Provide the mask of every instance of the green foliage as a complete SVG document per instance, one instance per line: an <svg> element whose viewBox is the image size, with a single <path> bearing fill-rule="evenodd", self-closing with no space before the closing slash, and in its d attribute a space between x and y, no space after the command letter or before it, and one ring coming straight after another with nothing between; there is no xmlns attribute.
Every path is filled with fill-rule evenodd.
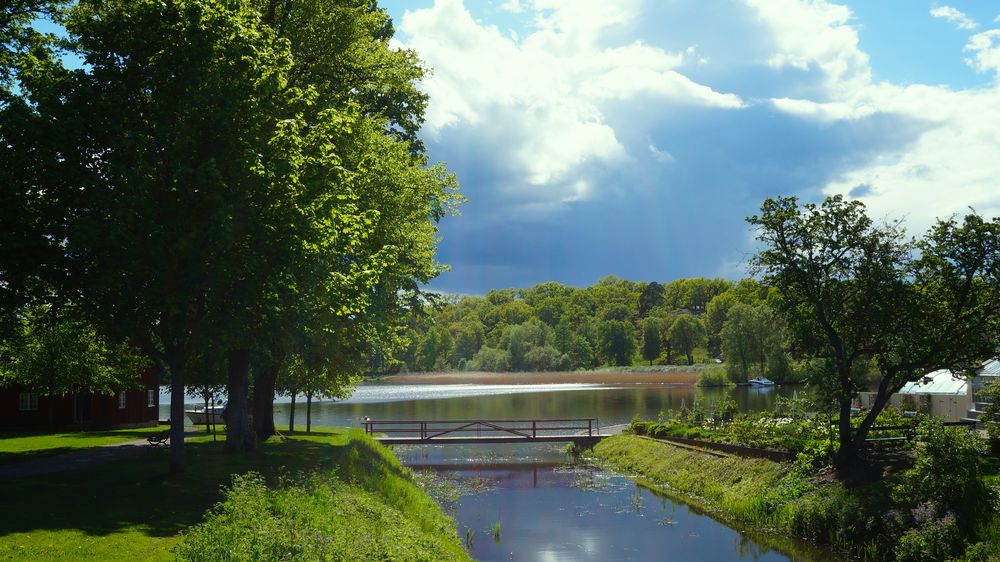
<svg viewBox="0 0 1000 562"><path fill-rule="evenodd" d="M700 371L698 377L696 384L700 387L709 387L728 386L732 385L725 368L717 366L713 366Z"/></svg>
<svg viewBox="0 0 1000 562"><path fill-rule="evenodd" d="M555 283L545 283L531 288L492 290L484 297L449 297L430 317L415 313L408 318L407 336L412 342L408 347L397 351L396 358L418 370L442 369L527 370L541 367L571 370L592 368L603 364L613 366L631 366L638 353L649 364L657 363L666 347L669 363L676 346L667 338L667 330L678 316L696 318L691 311L702 312L708 300L731 285L726 281L701 279L679 280L662 285L658 283L637 283L608 276L592 286L580 289ZM424 342L438 343L442 330L451 334L452 344L444 360L435 352L433 363L421 348ZM685 333L686 341L694 340L690 360L700 354L704 339L697 327L693 335ZM504 351L509 360L497 360L497 351Z"/></svg>
<svg viewBox="0 0 1000 562"><path fill-rule="evenodd" d="M658 318L654 317L648 317L643 320L642 327L642 356L652 365L653 360L657 359L661 352L662 347L663 329L662 321Z"/></svg>
<svg viewBox="0 0 1000 562"><path fill-rule="evenodd" d="M181 560L307 560L326 559L349 560L467 560L453 531L442 529L435 532L423 529L420 521L412 518L413 514L394 507L377 495L340 481L331 473L314 473L269 489L262 477L254 473L234 477L232 486L226 490L224 500L214 507L204 522L185 531L183 541L175 550Z"/></svg>
<svg viewBox="0 0 1000 562"><path fill-rule="evenodd" d="M119 390L137 385L141 371L149 366L149 362L126 344L114 344L98 333L91 324L67 315L42 308L27 311L22 320L20 329L5 341L0 341L0 381L0 387L18 384L43 395L63 395L87 392L98 394L112 394Z"/></svg>
<svg viewBox="0 0 1000 562"><path fill-rule="evenodd" d="M961 429L944 427L939 420L927 419L919 425L917 433L918 441L915 466L903 474L900 484L893 491L893 498L904 506L914 510L920 507L942 517L948 514L953 514L962 530L967 534L974 532L976 523L992 512L996 498L995 490L985 484L979 458L989 449L987 443L977 434Z"/></svg>
<svg viewBox="0 0 1000 562"><path fill-rule="evenodd" d="M689 366L694 363L693 354L695 348L706 343L706 335L704 327L701 321L692 315L687 314L683 314L676 319L667 331L667 337L675 350L687 356Z"/></svg>
<svg viewBox="0 0 1000 562"><path fill-rule="evenodd" d="M1000 439L1000 382L994 381L985 385L977 394L977 398L982 401L986 401L987 404L982 414L982 419L989 436L993 439Z"/></svg>
<svg viewBox="0 0 1000 562"><path fill-rule="evenodd" d="M863 203L837 195L818 204L800 204L794 196L764 200L760 214L748 218L764 247L753 260L753 267L778 294L777 303L783 313L796 347L812 358L821 359L824 393L833 398L840 418L838 464L842 468L856 461L868 431L851 432L848 421L852 398L861 387L855 375L858 364L877 367L875 407L868 412L868 422L874 421L890 396L904 385L942 367L962 372L995 353L1000 334L1000 319L995 312L1000 308L1000 218L985 219L976 214L940 221L921 238L910 240L899 223L877 224L868 216Z"/></svg>
<svg viewBox="0 0 1000 562"><path fill-rule="evenodd" d="M620 366L631 364L631 357L635 350L635 342L632 327L623 320L604 320L599 326L598 337L598 349L600 357L609 364Z"/></svg>

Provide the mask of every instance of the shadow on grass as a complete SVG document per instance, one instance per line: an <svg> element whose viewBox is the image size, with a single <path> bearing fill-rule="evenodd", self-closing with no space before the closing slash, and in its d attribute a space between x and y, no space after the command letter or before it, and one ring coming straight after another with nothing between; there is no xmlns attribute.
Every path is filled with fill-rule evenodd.
<svg viewBox="0 0 1000 562"><path fill-rule="evenodd" d="M157 427L97 431L63 432L58 433L46 432L0 432L0 464L16 463L90 448L142 439L163 429Z"/></svg>
<svg viewBox="0 0 1000 562"><path fill-rule="evenodd" d="M277 439L262 444L258 453L228 454L223 449L224 441L189 442L186 446L187 467L184 475L173 477L168 476L168 451L162 448L141 457L109 463L92 469L19 479L5 484L5 504L17 508L0 510L0 537L19 532L72 529L97 537L132 529L153 537L171 537L186 527L200 522L205 511L222 498L221 488L230 483L231 475L254 470L271 480L282 473L319 468L331 468L357 455L355 441L325 435L321 437Z"/></svg>

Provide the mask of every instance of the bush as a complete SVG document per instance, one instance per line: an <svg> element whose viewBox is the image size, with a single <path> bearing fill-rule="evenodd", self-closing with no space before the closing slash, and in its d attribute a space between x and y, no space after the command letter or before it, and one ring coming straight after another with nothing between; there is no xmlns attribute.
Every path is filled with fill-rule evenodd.
<svg viewBox="0 0 1000 562"><path fill-rule="evenodd" d="M979 400L988 402L982 417L985 427L991 439L1000 439L1000 382L994 381L984 386L978 393Z"/></svg>
<svg viewBox="0 0 1000 562"><path fill-rule="evenodd" d="M924 522L917 528L910 529L901 536L894 550L894 554L899 562L921 562L929 560L951 560L954 554L961 552L964 542L959 531L956 518L950 513L938 518L933 518Z"/></svg>
<svg viewBox="0 0 1000 562"><path fill-rule="evenodd" d="M716 366L712 366L702 370L699 374L697 380L697 386L704 387L710 387L729 386L733 384L730 380L724 368Z"/></svg>
<svg viewBox="0 0 1000 562"><path fill-rule="evenodd" d="M458 544L456 535L421 529L421 523L404 515L374 494L339 481L333 473L319 473L273 488L268 488L260 474L249 473L234 477L232 486L225 491L224 500L210 511L204 522L185 531L175 552L181 560L442 560L467 559Z"/></svg>
<svg viewBox="0 0 1000 562"><path fill-rule="evenodd" d="M684 435L684 438L691 439L699 439L702 437L702 433L701 429L697 427L692 427L694 428L687 429Z"/></svg>
<svg viewBox="0 0 1000 562"><path fill-rule="evenodd" d="M928 418L918 426L918 442L915 466L903 474L900 484L893 489L893 498L898 502L911 508L931 503L940 511L952 512L957 516L959 526L967 535L971 535L976 521L981 521L993 510L994 492L983 480L980 458L987 450L987 444L978 434L970 433L963 429L947 428L938 420Z"/></svg>
<svg viewBox="0 0 1000 562"><path fill-rule="evenodd" d="M487 346L483 346L475 355L469 363L469 369L475 371L504 372L510 371L511 367L511 355L508 351Z"/></svg>

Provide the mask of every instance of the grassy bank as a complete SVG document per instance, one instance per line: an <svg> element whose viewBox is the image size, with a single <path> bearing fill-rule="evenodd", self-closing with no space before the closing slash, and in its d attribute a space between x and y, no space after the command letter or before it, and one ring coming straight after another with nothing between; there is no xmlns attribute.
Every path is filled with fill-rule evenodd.
<svg viewBox="0 0 1000 562"><path fill-rule="evenodd" d="M956 526L954 515L930 514L931 504L920 499L911 502L904 493L907 475L903 473L870 484L848 487L830 477L791 463L776 463L768 460L741 458L677 446L640 436L623 435L604 440L593 449L594 455L621 470L638 474L651 484L661 487L722 520L741 527L800 537L865 559L960 559L947 552L964 551L966 560L996 560L1000 549L996 518L990 515L980 518L974 533L982 542L966 544ZM921 510L928 512L924 520L919 519Z"/></svg>
<svg viewBox="0 0 1000 562"><path fill-rule="evenodd" d="M18 461L76 450L102 446L144 438L153 433L163 431L162 427L141 428L114 430L53 433L5 432L0 434L0 462Z"/></svg>
<svg viewBox="0 0 1000 562"><path fill-rule="evenodd" d="M466 559L452 522L413 481L411 474L391 453L356 430L329 430L308 435L298 433L264 442L256 453L233 456L222 451L222 443L203 437L187 444L188 468L183 477L167 477L166 450L156 450L137 458L108 464L94 469L18 480L5 486L5 502L10 508L0 512L0 557L42 560L142 558L148 560L171 560L185 530L204 522L206 512L227 497L224 489L238 475L253 471L261 476L252 478L264 488L256 490L265 496L255 513L264 514L263 507L273 506L273 515L282 513L281 503L296 498L294 503L313 506L314 519L297 519L295 528L319 537L329 530L331 547L357 539L350 534L333 534L334 529L344 529L349 533L367 531L366 535L387 544L406 544L413 547L408 553L385 552L385 559L422 559L421 553L430 553L438 559ZM261 552L231 552L227 559L259 559ZM266 556L296 558L296 554L272 551ZM247 537L232 536L238 546L248 546ZM338 509L320 509L327 502Z"/></svg>

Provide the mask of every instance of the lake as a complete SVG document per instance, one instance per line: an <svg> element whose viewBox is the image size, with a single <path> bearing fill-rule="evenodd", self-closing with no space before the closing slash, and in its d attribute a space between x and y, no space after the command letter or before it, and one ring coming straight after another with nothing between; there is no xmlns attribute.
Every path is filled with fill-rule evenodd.
<svg viewBox="0 0 1000 562"><path fill-rule="evenodd" d="M397 455L408 466L448 489L464 491L457 499L444 506L456 520L460 537L469 538L471 554L479 560L567 561L572 560L704 560L817 561L834 559L828 552L803 541L766 536L749 529L733 529L674 498L663 496L639 485L628 478L570 458L562 444L412 445L394 447ZM601 426L627 423L635 415L654 420L660 411L690 407L696 399L707 404L733 398L743 412L772 408L778 395L793 396L794 388L757 389L748 387L705 389L668 385L610 386L586 384L512 385L494 384L399 384L373 382L360 385L350 399L340 402L313 403L314 425L360 426L364 415L374 419L547 418L597 417ZM275 418L280 430L287 428L289 404L282 402L275 405ZM305 407L300 401L296 409L297 429L304 429ZM499 523L499 538L490 532Z"/></svg>

